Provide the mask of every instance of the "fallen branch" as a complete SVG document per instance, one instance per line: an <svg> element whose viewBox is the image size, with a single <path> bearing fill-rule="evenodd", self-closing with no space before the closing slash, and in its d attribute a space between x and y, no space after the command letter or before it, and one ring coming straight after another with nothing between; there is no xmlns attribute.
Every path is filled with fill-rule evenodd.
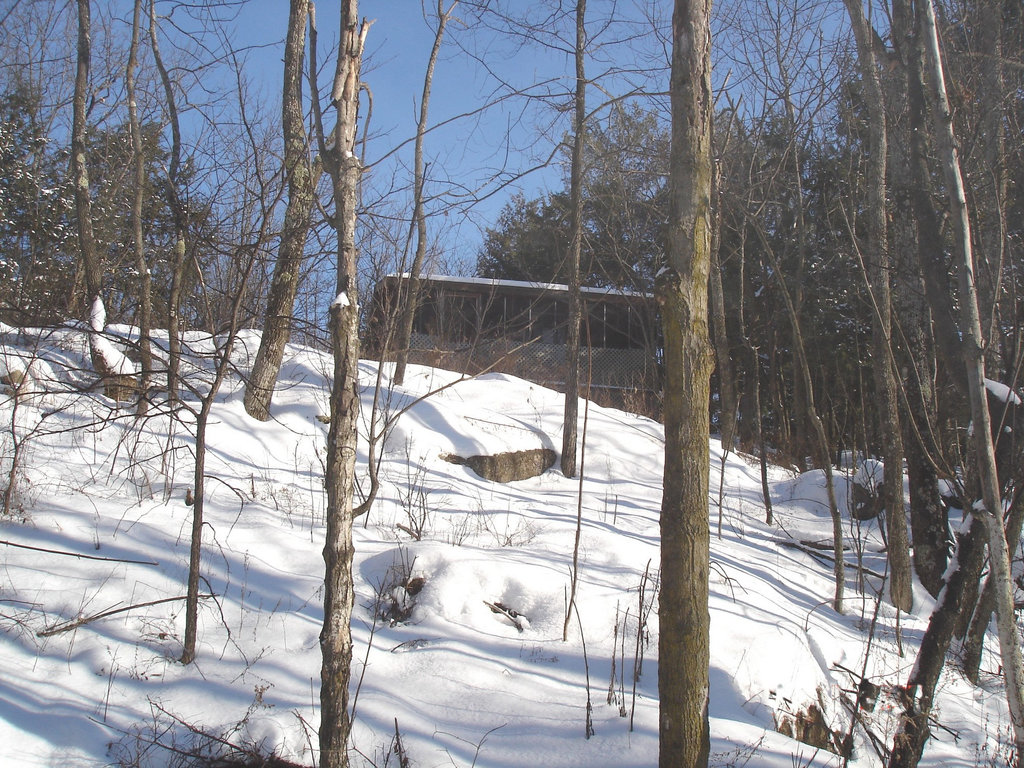
<svg viewBox="0 0 1024 768"><path fill-rule="evenodd" d="M514 610L507 607L500 603L492 603L485 600L484 604L488 606L493 613L501 614L508 619L519 632L523 632L524 628L520 619L522 615Z"/></svg>
<svg viewBox="0 0 1024 768"><path fill-rule="evenodd" d="M835 559L833 555L809 545L805 542L792 541L781 539L775 539L776 543L780 544L785 547L798 550L826 564L834 563ZM854 568L866 574L879 579L885 579L885 575L854 563L847 563L849 567Z"/></svg>
<svg viewBox="0 0 1024 768"><path fill-rule="evenodd" d="M148 607L164 603L185 600L188 596L177 596L107 610L87 617L83 617L37 632L37 637L43 638L66 632L107 617L139 608ZM197 596L202 599L207 599L215 596L211 594Z"/></svg>
<svg viewBox="0 0 1024 768"><path fill-rule="evenodd" d="M154 561L149 561L95 556L79 553L37 547L24 544L20 544L5 540L0 540L0 544L12 547L49 554L72 557L97 561L157 566L160 564Z"/></svg>
<svg viewBox="0 0 1024 768"><path fill-rule="evenodd" d="M834 544L830 541L799 540L799 544L816 550L827 551L834 551ZM781 539L777 539L781 543L792 543L787 540ZM849 547L844 546L844 551L849 551Z"/></svg>
<svg viewBox="0 0 1024 768"><path fill-rule="evenodd" d="M410 536L413 540L418 541L422 540L422 535L419 535L409 527L404 525L400 523L395 523L396 528Z"/></svg>

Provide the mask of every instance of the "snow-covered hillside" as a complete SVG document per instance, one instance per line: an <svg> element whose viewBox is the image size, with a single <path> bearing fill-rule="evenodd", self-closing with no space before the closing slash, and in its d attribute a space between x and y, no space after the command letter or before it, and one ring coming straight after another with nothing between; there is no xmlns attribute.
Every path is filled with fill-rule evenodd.
<svg viewBox="0 0 1024 768"><path fill-rule="evenodd" d="M310 766L315 762L325 502L322 483L329 360L318 351L290 346L270 423L254 422L242 410L242 379L230 376L218 397L210 423L203 592L197 661L182 667L183 602L187 566L191 509L184 502L192 471L190 425L154 413L141 425L102 396L76 394L87 364L82 333L66 330L45 335L7 332L2 341L3 372L29 369L28 393L0 404L6 479L15 443L22 466L15 472L16 515L2 521L3 567L0 577L0 763L15 766L167 765L178 757L152 740L184 751L196 746L194 728ZM415 766L649 766L657 764L658 519L663 443L659 424L624 412L589 406L582 484L553 469L534 479L506 484L491 483L444 456L560 446L561 398L556 392L500 374L457 382L453 373L413 367L404 387L387 388L386 413L399 415L383 449L381 495L356 528L353 764L384 765L398 729L403 748ZM831 565L785 544L831 539L822 475L772 471L775 522L766 526L756 461L730 453L725 462L722 508L717 503L721 445L712 439L711 709L712 763L718 766L839 766L841 759L775 732L776 720L822 701L830 726L845 733L850 717L838 701L864 667L883 692L868 724L876 737L889 740L896 725L890 689L906 679L931 603L923 589L915 592L915 614L900 621L884 601L873 624L880 579L850 569L845 616L831 611ZM941 725L926 751L924 766L986 766L1008 721L995 661L988 654L986 687L975 690L948 667L937 704ZM562 642L579 492L583 517L577 607ZM877 528L849 523L848 538L863 548L865 572L885 572ZM361 367L365 436L378 366L368 362ZM864 729L857 728L854 766L880 764ZM196 336L191 381L201 382L212 340ZM236 348L237 370L244 373L259 339L250 332ZM593 737L585 738L588 696L593 706ZM358 470L365 477L367 444L363 439Z"/></svg>

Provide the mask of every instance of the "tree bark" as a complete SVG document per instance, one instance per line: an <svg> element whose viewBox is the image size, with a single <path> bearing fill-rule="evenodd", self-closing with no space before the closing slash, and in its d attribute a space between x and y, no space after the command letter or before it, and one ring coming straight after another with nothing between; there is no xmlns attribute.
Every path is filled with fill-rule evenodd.
<svg viewBox="0 0 1024 768"><path fill-rule="evenodd" d="M659 765L663 768L690 768L707 765L709 757L709 630L708 589L710 536L708 520L709 454L709 381L712 363L707 312L710 247L711 165L710 0L676 0L674 7L670 93L672 124L669 183L669 212L666 266L656 281L655 294L661 305L665 356L665 461L661 524L662 589L660 598L659 677L660 713Z"/></svg>
<svg viewBox="0 0 1024 768"><path fill-rule="evenodd" d="M748 332L746 317L745 282L747 251L747 227L742 225L739 228L739 244L737 253L739 276L738 282L739 286L737 312L737 322L745 353L749 355L749 369L747 383L748 392L744 400L751 403L746 421L753 424L754 430L753 438L758 449L762 494L766 512L766 523L770 525L773 521L773 509L767 471L767 448L765 440L761 401L762 383L760 354L754 341ZM748 188L746 204L749 206L751 184ZM721 221L721 214L716 218L719 225Z"/></svg>
<svg viewBox="0 0 1024 768"><path fill-rule="evenodd" d="M185 665L191 664L195 659L198 634L198 600L202 551L202 536L204 520L206 439L209 409L212 405L212 398L206 398L198 415L195 442L195 457L193 477L193 490L191 510L192 516L189 567L187 580L185 630L183 637L183 648L180 662Z"/></svg>
<svg viewBox="0 0 1024 768"><path fill-rule="evenodd" d="M576 476L580 354L580 328L582 317L582 300L580 286L580 266L583 232L583 190L586 102L585 58L586 35L585 24L586 0L577 0L574 50L576 79L574 98L575 111L573 125L574 130L570 176L570 240L567 258L569 308L566 347L566 387L564 403L562 448L560 466L565 477Z"/></svg>
<svg viewBox="0 0 1024 768"><path fill-rule="evenodd" d="M868 120L867 199L866 212L868 233L866 242L868 279L875 311L872 326L872 346L876 390L879 400L878 418L885 468L881 498L886 514L890 575L889 590L891 602L898 610L909 612L912 607L912 578L903 491L903 452L896 378L891 347L891 312L890 265L888 242L886 181L888 142L884 99L878 66L874 51L874 31L869 28L860 0L844 0L856 40Z"/></svg>
<svg viewBox="0 0 1024 768"><path fill-rule="evenodd" d="M308 0L291 0L285 48L282 108L282 124L284 143L284 171L288 185L288 198L277 258L270 288L260 344L245 388L244 407L249 415L260 421L268 421L273 393L290 333L296 293L301 275L314 200L314 176L310 161L302 103L302 80L306 25L308 17Z"/></svg>
<svg viewBox="0 0 1024 768"><path fill-rule="evenodd" d="M962 656L962 667L965 677L977 686L980 679L980 668L984 642L996 604L995 583L990 576L985 583L975 608L967 634L963 641ZM1015 552L1020 542L1021 529L1024 522L1024 493L1018 492L1007 516L1006 538L1009 551Z"/></svg>
<svg viewBox="0 0 1024 768"><path fill-rule="evenodd" d="M906 74L911 178L910 195L917 232L917 255L931 317L931 323L936 353L958 390L966 392L961 345L949 285L950 264L946 260L946 245L942 232L942 223L933 201L933 175L927 159L930 155L928 118L931 106L926 80L926 57L921 35L915 31L918 26L910 0L895 0L893 7L894 22L897 26L896 44L902 46Z"/></svg>
<svg viewBox="0 0 1024 768"><path fill-rule="evenodd" d="M363 50L369 24L358 22L357 0L342 0L338 51L331 100L337 114L333 145L327 149L317 89L312 88L317 137L324 166L331 178L334 198L333 224L338 242L336 297L329 309L329 324L333 348L333 381L330 399L331 423L328 434L325 484L328 500L326 516L324 622L320 637L322 660L320 701L321 713L319 738L321 768L348 768L347 742L351 725L348 707L348 688L352 650L350 622L354 597L352 577L353 544L352 539L353 504L359 399L357 388L359 344L358 327L357 253L355 243L356 212L361 166L355 150L361 82L360 73ZM311 78L315 78L316 16L310 3Z"/></svg>
<svg viewBox="0 0 1024 768"><path fill-rule="evenodd" d="M787 283L781 276L793 308L793 316L799 325L802 315L805 284L805 272L808 250L802 153L802 141L798 132L796 111L793 103L789 70L790 63L779 59L778 67L782 77L782 93L789 129L791 133L789 152L792 169L793 197L791 203L795 218L794 224L795 246L795 267L792 271L792 279ZM831 464L830 458L822 465L820 447L815 436L823 427L815 411L814 402L813 383L809 376L805 378L800 370L794 370L792 384L792 415L794 428L790 431L788 446L802 472L806 467L806 458L810 455L827 471ZM808 350L804 347L801 354L806 362ZM793 366L804 365L798 359Z"/></svg>
<svg viewBox="0 0 1024 768"><path fill-rule="evenodd" d="M923 586L934 597L938 596L948 563L948 514L938 491L939 476L935 462L941 457L935 437L935 395L932 377L934 362L927 359L931 352L926 337L929 315L923 303L923 281L917 279L900 291L905 295L901 306L910 362L914 369L906 379L908 412L907 419L911 428L905 430L905 448L910 499L910 510L914 568Z"/></svg>
<svg viewBox="0 0 1024 768"><path fill-rule="evenodd" d="M947 565L948 515L939 495L937 462L941 460L937 431L935 380L936 352L945 363L945 369L958 373L961 368L958 332L953 321L949 294L941 283L947 271L937 215L932 200L932 184L928 164L927 98L924 79L924 51L919 35L914 33L914 18L907 2L893 3L893 38L903 62L906 88L909 154L906 167L907 179L905 184L913 233L913 249L897 286L911 371L906 377L908 438L905 442L911 507L911 520L915 569L923 585L933 596L938 597Z"/></svg>
<svg viewBox="0 0 1024 768"><path fill-rule="evenodd" d="M978 286L986 368L989 377L999 381L1007 381L1006 370L1008 366L1012 377L1012 357L1004 357L1002 325L1000 321L1000 294L1004 261L1006 257L1006 240L1010 174L1006 151L1006 114L1003 105L1009 101L1005 87L1003 37L1004 2L1000 0L977 3L979 41L977 50L986 52L980 59L982 92L986 97L978 100L981 111L979 138L983 146L983 160L987 175L976 195L977 207L988 212L979 226L977 269L979 276Z"/></svg>

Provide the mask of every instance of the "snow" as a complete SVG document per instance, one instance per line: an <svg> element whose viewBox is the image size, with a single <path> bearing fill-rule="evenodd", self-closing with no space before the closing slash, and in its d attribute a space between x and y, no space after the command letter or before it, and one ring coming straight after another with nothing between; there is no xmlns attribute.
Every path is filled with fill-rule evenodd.
<svg viewBox="0 0 1024 768"><path fill-rule="evenodd" d="M868 458L861 461L856 470L853 480L854 484L873 491L881 487L884 480L884 465L879 459Z"/></svg>
<svg viewBox="0 0 1024 768"><path fill-rule="evenodd" d="M994 396L1001 402L1013 405L1022 405L1022 399L1014 390L1002 383L986 378L984 384L987 391Z"/></svg>
<svg viewBox="0 0 1024 768"><path fill-rule="evenodd" d="M24 474L15 485L21 512L1 521L4 563L0 588L0 733L6 762L20 766L167 765L171 754L145 744L155 731L180 748L193 743L189 725L311 766L318 698L325 500L322 479L331 360L317 350L289 345L270 422L255 422L243 412L241 379L226 380L209 420L203 586L217 596L200 605L198 657L188 668L179 664L184 621L181 601L152 603L184 594L192 511L183 500L191 475L192 422L186 410L173 429L160 408L140 427L100 397L80 394L89 343L80 329L7 338L3 358L45 363L38 394L18 400L15 427L24 436ZM353 698L353 765L381 764L398 722L405 748L416 766L651 766L657 763L657 570L663 439L658 423L591 404L587 429L578 605L566 642L561 641L579 485L554 469L529 481L498 485L442 458L445 453L493 452L560 445L561 395L501 373L465 380L453 373L410 365L403 387L392 387L386 365L387 409L398 417L383 449L380 498L356 527ZM780 542L831 539L823 475L771 470L775 524L765 525L757 461L730 451L725 464L723 509L715 503L722 447L712 439L711 700L712 766L839 766L839 759L775 732L774 720L822 699L832 726L845 731L848 722L837 698L856 684L848 671L863 667L875 596L883 586L869 576L863 593L851 567L844 616L830 610L831 566ZM942 725L926 748L923 766L970 766L994 751L1009 722L995 656L989 653L983 687L973 688L947 668L936 701ZM867 674L884 688L877 710L868 716L876 734L890 740L896 726L893 688L906 679L933 601L917 586L914 614L901 616L903 656L895 611L883 602L870 646ZM882 536L873 522L846 525L847 537L861 536L865 567L884 573ZM208 380L212 339L194 333L186 339L192 385ZM364 437L377 374L375 362L360 365ZM258 346L258 333L245 332L236 347L237 370L246 371ZM0 400L6 479L14 401ZM41 632L129 605L135 607L54 635ZM855 767L879 764L858 728ZM377 608L391 598L410 613L392 624ZM588 683L596 734L583 737ZM367 444L361 438L357 471L365 478ZM424 579L415 597L403 588L408 576ZM639 648L643 660L634 698L632 673ZM837 495L845 500L849 477L837 473ZM521 628L487 602L516 611ZM612 705L607 703L613 658L616 663ZM70 558L41 549L108 559Z"/></svg>
<svg viewBox="0 0 1024 768"><path fill-rule="evenodd" d="M537 291L564 293L568 291L568 286L564 284L549 283L470 276L466 277L435 274L430 274L419 277L423 282L450 283L468 286L478 286L496 288L522 288ZM630 296L648 298L652 298L653 294L621 288L580 286L580 292L585 295L600 296ZM406 272L399 274L389 274L388 278L410 279L411 274ZM659 276L668 269L663 267L658 274Z"/></svg>
<svg viewBox="0 0 1024 768"><path fill-rule="evenodd" d="M91 306L90 315L90 327L93 332L98 333L104 332L106 324L106 317L105 308L101 296L96 296Z"/></svg>
<svg viewBox="0 0 1024 768"><path fill-rule="evenodd" d="M90 328L93 332L90 338L90 343L94 351L101 357L109 372L116 375L133 376L139 373L138 366L121 352L114 344L106 333L106 317L105 308L101 297L97 296L92 303L90 314Z"/></svg>
<svg viewBox="0 0 1024 768"><path fill-rule="evenodd" d="M344 292L339 293L332 304L334 306L345 308L351 306L351 303L346 292L342 291Z"/></svg>

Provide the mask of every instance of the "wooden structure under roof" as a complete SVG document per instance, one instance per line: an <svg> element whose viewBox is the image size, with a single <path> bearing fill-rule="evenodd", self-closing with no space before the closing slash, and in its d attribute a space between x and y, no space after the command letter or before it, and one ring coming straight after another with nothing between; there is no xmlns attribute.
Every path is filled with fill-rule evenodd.
<svg viewBox="0 0 1024 768"><path fill-rule="evenodd" d="M479 278L466 278L431 275L419 279L420 297L415 315L409 362L474 373L484 370L507 372L558 389L564 384L567 360L568 289L565 285ZM652 295L606 288L581 288L584 310L581 326L581 387L585 387L590 369L592 388L655 390L660 346L656 306ZM410 282L407 275L388 275L376 285L369 327L369 348L376 357L394 357L385 349L390 327L397 318Z"/></svg>

